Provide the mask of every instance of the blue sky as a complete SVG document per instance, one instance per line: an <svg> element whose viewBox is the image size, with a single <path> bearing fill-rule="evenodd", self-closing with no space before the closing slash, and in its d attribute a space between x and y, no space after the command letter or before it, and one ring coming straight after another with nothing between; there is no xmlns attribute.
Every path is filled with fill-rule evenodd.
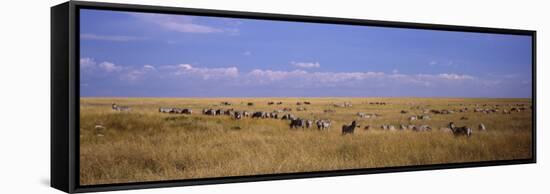
<svg viewBox="0 0 550 194"><path fill-rule="evenodd" d="M81 96L130 97L312 97L338 96L371 97L531 97L531 38L527 36L390 28L359 26L225 18L93 10L83 9L80 15L80 38Z"/></svg>

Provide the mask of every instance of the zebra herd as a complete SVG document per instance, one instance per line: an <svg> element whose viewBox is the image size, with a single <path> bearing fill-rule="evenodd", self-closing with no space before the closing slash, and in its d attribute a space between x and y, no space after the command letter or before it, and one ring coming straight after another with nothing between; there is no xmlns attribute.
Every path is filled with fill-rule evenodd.
<svg viewBox="0 0 550 194"><path fill-rule="evenodd" d="M289 113L293 109L286 107L279 110L275 110L271 112L259 111L252 112L246 111L238 111L232 108L226 109L217 109L207 108L202 110L202 114L211 116L222 115L227 115L234 119L239 120L244 118L263 119L277 119L289 121L289 128L294 129L303 128L301 129L311 128L316 126L318 130L329 130L333 122L327 119L313 120L299 118ZM481 112L487 114L501 112L508 115L512 112L520 112L527 109L526 104L519 104L509 108L500 110L497 104L495 107L487 108L487 104L482 106L476 105L472 112ZM469 107L464 107L457 110L438 109L424 109L424 115L413 115L408 118L409 121L420 120L428 120L432 118L425 113L440 114L452 114L456 112L467 112ZM400 124L399 129L393 125L383 124L379 129L391 131L404 130L409 130L417 132L430 131L433 129L428 125L408 125ZM465 136L470 137L472 134L472 128L465 126L456 127L454 122L450 122L447 128L441 128L439 130L451 132L456 136ZM159 113L177 114L191 114L194 112L189 108L161 107L158 110ZM360 125L354 120L349 124L342 125L342 135L351 134L355 133L355 128L360 128ZM111 107L113 111L131 111L131 107L123 106L113 103ZM374 118L382 115L372 113L366 113L358 112L356 115L360 118ZM346 102L342 104L332 104L339 107L351 107L351 103ZM486 131L486 127L482 122L478 126L479 131ZM308 105L312 102L305 101L303 102L297 102L296 105ZM277 102L269 101L268 105L279 105L283 102ZM308 110L304 107L297 107L295 111L303 111ZM386 105L386 102L374 102L373 105ZM221 102L221 105L228 106L233 104L230 102ZM408 110L402 110L398 113L405 114L409 114ZM334 110L324 110L323 113L334 113ZM368 130L374 127L367 125L363 129ZM248 101L247 106L252 106L255 104ZM467 117L461 117L460 120L467 120Z"/></svg>

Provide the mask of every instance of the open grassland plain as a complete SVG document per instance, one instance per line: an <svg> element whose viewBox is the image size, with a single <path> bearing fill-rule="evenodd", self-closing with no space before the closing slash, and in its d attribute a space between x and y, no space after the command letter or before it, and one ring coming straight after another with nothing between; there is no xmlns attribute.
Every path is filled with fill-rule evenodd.
<svg viewBox="0 0 550 194"><path fill-rule="evenodd" d="M80 98L80 185L86 185L233 176L385 167L518 159L526 159L532 157L532 99L396 98L337 98ZM245 117L239 119L226 115L211 116L203 114L202 109L216 109L254 112L259 111L271 112L288 108L293 110L279 114L279 119ZM281 120L280 115L289 113L304 119L315 120L322 119L331 121L329 130L318 130L317 127L290 129L288 120ZM454 135L446 129L450 121L457 125L470 127L473 133L470 137ZM160 107L190 108L192 114L172 114L159 112ZM349 125L354 119L359 126L353 134L342 135L342 125ZM410 129L400 130L401 125L429 125L431 130L419 132ZM117 110L112 108L113 103L131 108L129 110ZM429 119L410 120L410 117L428 115ZM394 125L395 130L383 130L381 125ZM487 128L483 131L478 128L481 122ZM358 116L358 112L374 116ZM451 112L443 114L436 112L441 110ZM297 111L301 106L307 110Z"/></svg>

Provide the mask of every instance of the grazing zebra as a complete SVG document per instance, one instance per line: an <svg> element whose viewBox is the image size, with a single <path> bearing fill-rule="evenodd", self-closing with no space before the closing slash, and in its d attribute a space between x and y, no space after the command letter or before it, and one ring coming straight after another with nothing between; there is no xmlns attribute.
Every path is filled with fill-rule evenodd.
<svg viewBox="0 0 550 194"><path fill-rule="evenodd" d="M356 121L351 121L353 122L349 125L343 125L342 128L342 135L351 134L353 134L356 127L360 127L356 124Z"/></svg>
<svg viewBox="0 0 550 194"><path fill-rule="evenodd" d="M309 128L313 125L313 121L311 120L305 120L305 124L306 128Z"/></svg>
<svg viewBox="0 0 550 194"><path fill-rule="evenodd" d="M467 135L465 136L470 137L472 133L472 129L465 126L460 127L456 127L453 122L450 122L449 125L449 127L455 136L462 135Z"/></svg>
<svg viewBox="0 0 550 194"><path fill-rule="evenodd" d="M241 119L242 119L243 115L243 113L238 111L236 111L234 115L234 118L238 120Z"/></svg>
<svg viewBox="0 0 550 194"><path fill-rule="evenodd" d="M295 120L296 118L294 115L290 114L286 114L282 116L281 120Z"/></svg>
<svg viewBox="0 0 550 194"><path fill-rule="evenodd" d="M306 124L305 120L297 118L298 119L292 119L290 124L290 128L297 128L299 127L304 128Z"/></svg>
<svg viewBox="0 0 550 194"><path fill-rule="evenodd" d="M159 107L159 112L162 113L170 113L172 110L172 108L165 108L161 107L160 109Z"/></svg>
<svg viewBox="0 0 550 194"><path fill-rule="evenodd" d="M117 104L113 103L112 105L112 109L116 111L130 111L131 109L130 107L126 106L118 106Z"/></svg>
<svg viewBox="0 0 550 194"><path fill-rule="evenodd" d="M330 120L319 120L317 121L316 122L316 123L318 130L323 130L327 129L328 130L331 124Z"/></svg>

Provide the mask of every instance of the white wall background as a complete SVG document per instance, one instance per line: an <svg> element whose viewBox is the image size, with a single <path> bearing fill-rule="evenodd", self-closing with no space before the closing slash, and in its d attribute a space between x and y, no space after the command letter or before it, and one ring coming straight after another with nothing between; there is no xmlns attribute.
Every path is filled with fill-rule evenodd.
<svg viewBox="0 0 550 194"><path fill-rule="evenodd" d="M278 193L392 193L542 193L550 191L550 174L549 155L544 153L549 146L550 138L546 130L550 123L546 119L550 114L549 109L550 89L543 86L550 83L548 61L550 26L548 10L549 6L544 1L526 0L521 1L491 0L480 1L472 0L451 0L447 1L431 0L400 1L396 0L375 1L347 0L322 1L316 0L243 0L220 1L212 0L108 0L112 2L245 11L339 17L444 24L508 28L529 29L538 31L538 129L538 164L444 170L307 179L231 184L123 191L115 193ZM49 187L49 111L50 96L49 92L50 68L50 7L64 0L26 0L24 1L3 1L0 13L0 183L0 193L62 193Z"/></svg>

